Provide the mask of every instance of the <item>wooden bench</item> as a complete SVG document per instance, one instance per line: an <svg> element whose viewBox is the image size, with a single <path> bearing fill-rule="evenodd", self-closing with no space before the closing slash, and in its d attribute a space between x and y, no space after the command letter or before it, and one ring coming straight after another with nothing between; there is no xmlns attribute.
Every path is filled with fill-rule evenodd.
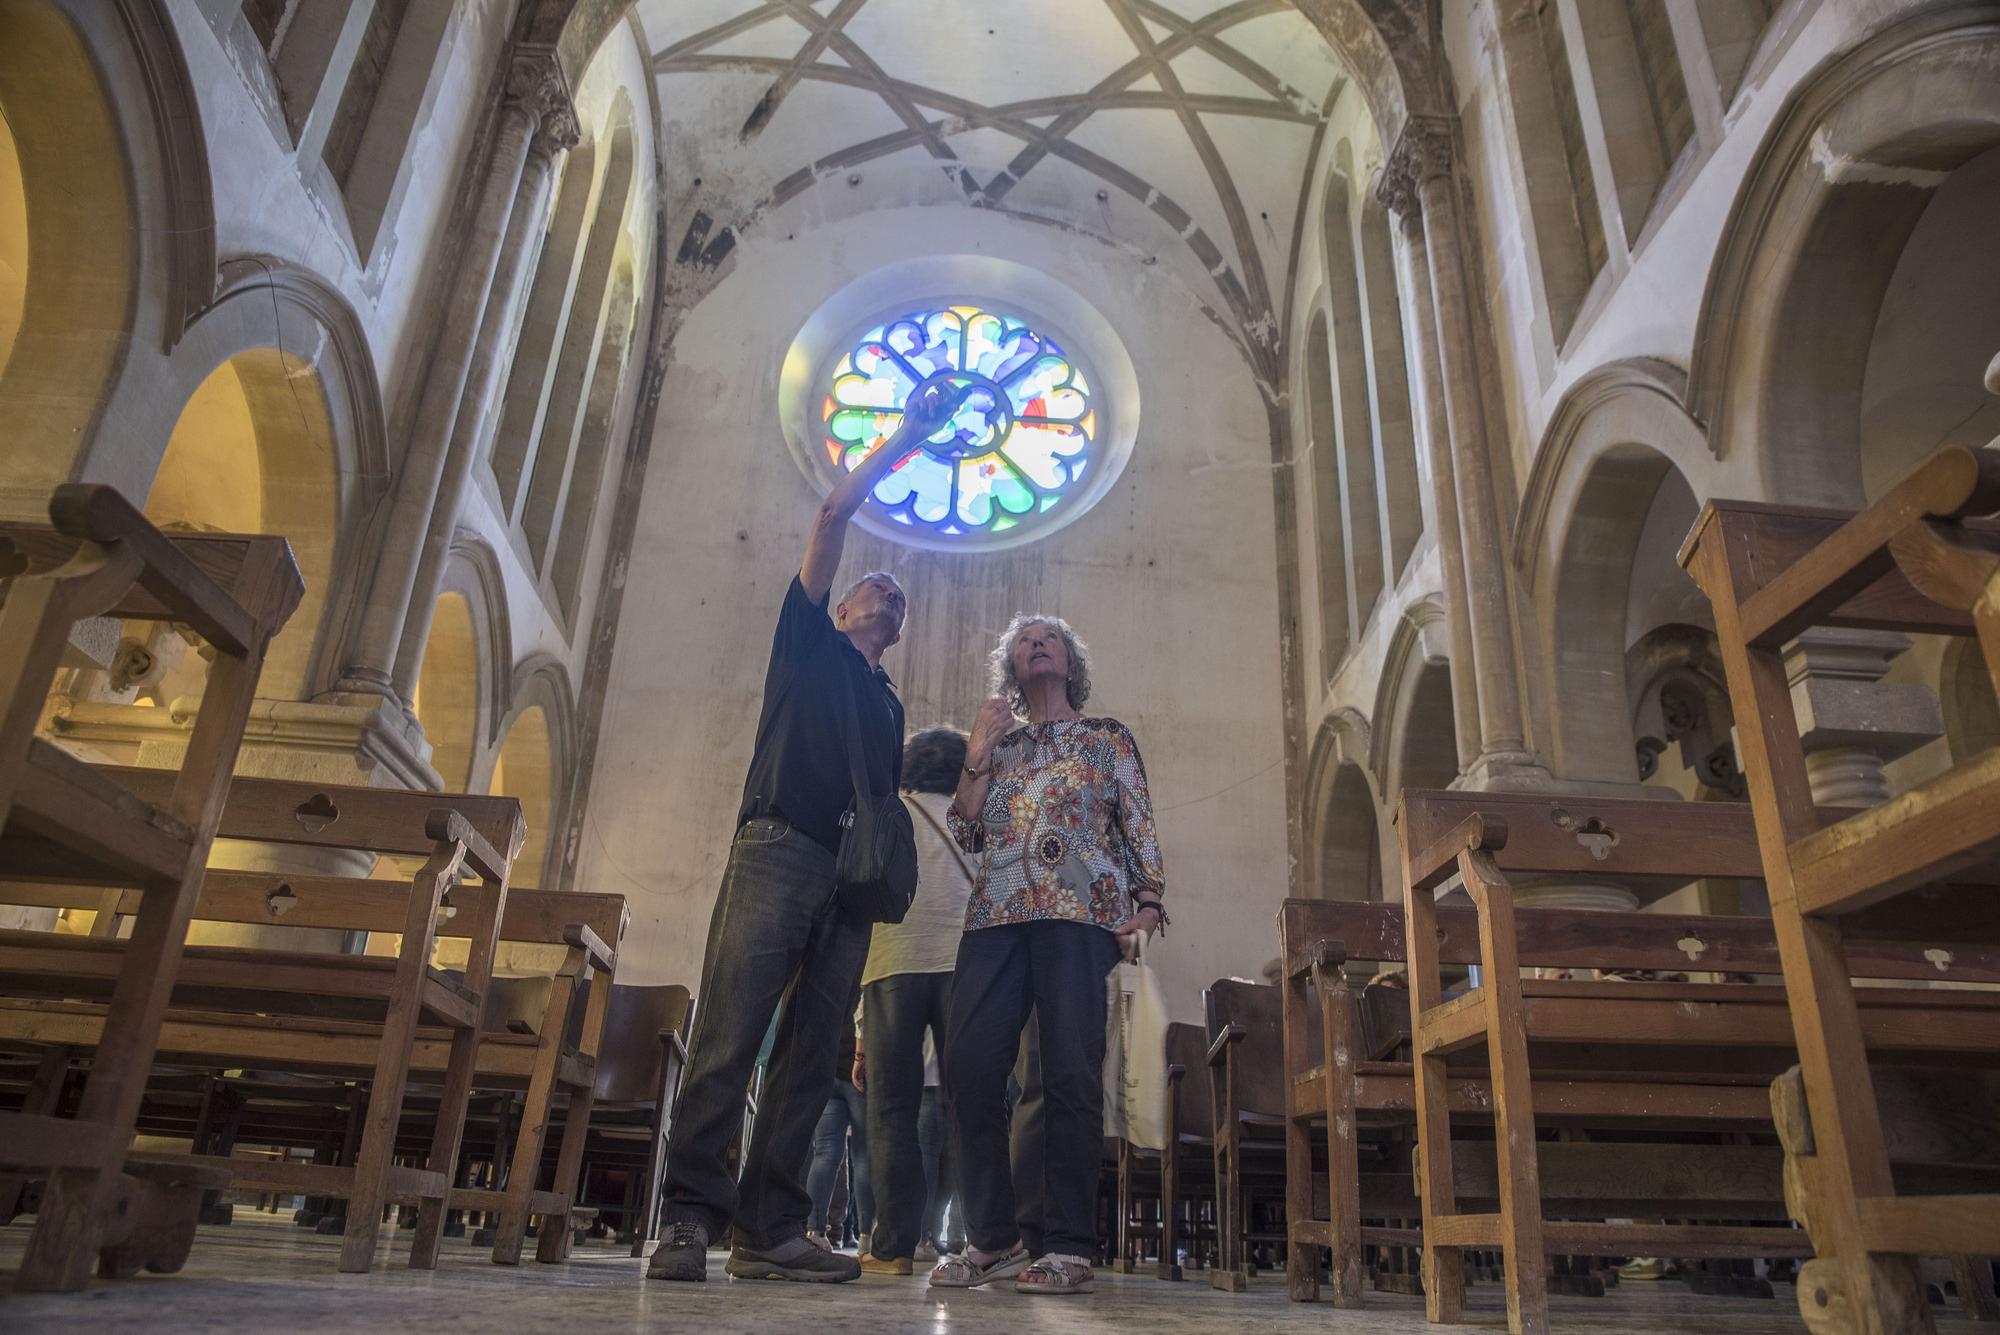
<svg viewBox="0 0 2000 1335"><path fill-rule="evenodd" d="M629 911L620 895L510 890L493 941L562 946L566 958L544 991L528 1032L438 1024L434 1016L411 1030L404 1075L390 1098L369 1097L366 1132L388 1121L390 1153L370 1159L365 1131L353 1163L325 1165L222 1157L211 1160L236 1170L236 1188L346 1199L346 1235L374 1237L382 1203L418 1199L420 1210L411 1266L434 1266L446 1210L478 1210L497 1214L492 1259L499 1264L519 1263L529 1220L542 1220L537 1259L560 1261L579 1175L605 1017L593 978L611 979ZM161 1028L159 1060L186 1066L242 1065L258 1072L291 1071L337 1080L380 1080L383 1041L379 1024L335 1017L264 1016L200 1009L175 1010ZM397 897L409 894L401 883L342 878L244 874L243 891L270 895L282 884L299 901L284 913L291 925L391 932L406 925ZM452 1186L470 1092L475 1089L523 1094L521 1126L499 1183L488 1187ZM88 1004L0 1003L0 1038L90 1048L103 1032L101 1010ZM351 1193L362 1164L392 1162L397 1152L429 1158L426 1170L388 1167L391 1189L372 1200ZM450 891L448 933L462 919L481 922L495 897L492 886L460 885ZM571 1099L551 1187L539 1188L542 1154L558 1097ZM271 1143L312 1146L318 1138L317 1122L307 1120L297 1141L273 1133ZM468 1035L477 1032L476 1063L467 1070ZM450 1159L437 1154L451 1132Z"/></svg>
<svg viewBox="0 0 2000 1335"><path fill-rule="evenodd" d="M350 849L426 860L410 881L272 875L210 868L201 881L191 917L229 923L402 932L401 951L391 959L318 950L188 946L166 984L158 1057L197 1064L299 1070L330 1050L364 1070L372 1089L355 1160L340 1166L210 1161L237 1173L237 1185L336 1197L349 1202L340 1265L344 1271L368 1271L377 1247L379 1213L390 1200L415 1201L423 1213L411 1265L433 1266L449 1175L456 1160L476 1053L477 1026L511 865L525 835L518 803L509 798L421 793L237 777L230 785L217 830L223 837L289 846ZM0 1037L53 1044L84 1015L94 1064L118 1031L101 999L116 984L132 944L116 934L127 917L144 921L145 897L140 892L0 876L0 902L98 910L90 936L0 930L0 968L11 1002L0 1010ZM442 1029L447 1092L424 1169L396 1165L394 1146L409 1072L421 1025ZM149 802L163 795L175 779L165 771L85 766L94 779ZM472 964L461 981L430 965L439 932L468 938ZM455 884L462 871L479 876L479 886ZM201 1041L189 1046L184 1037L197 1022ZM135 1104L147 1078L135 1074Z"/></svg>
<svg viewBox="0 0 2000 1335"><path fill-rule="evenodd" d="M128 1267L134 1244L107 1231L121 1201L130 1215L135 1194L199 1197L194 1183L152 1173L138 1180L122 1172L156 1037L268 644L297 608L304 587L283 538L209 535L167 538L108 486L57 487L49 507L53 529L0 523L0 578L7 581L0 609L0 870L143 887L131 939L105 979L112 1039L97 1053L74 1118L30 1111L0 1117L0 1168L47 1181L16 1283L21 1290L72 1291L85 1287L94 1261L116 1274ZM74 625L98 616L184 623L215 650L181 768L148 797L132 794L34 733ZM172 1246L144 1260L171 1261ZM11 1208L14 1190L0 1183Z"/></svg>
<svg viewBox="0 0 2000 1335"><path fill-rule="evenodd" d="M1606 1112L1663 1121L1704 1121L1748 1111L1763 1085L1795 1059L1786 989L1757 984L1521 978L1521 966L1669 971L1693 968L1752 974L1775 974L1781 958L1773 925L1750 919L1697 918L1661 925L1644 914L1527 915L1513 908L1509 872L1623 881L1646 893L1699 877L1756 875L1755 829L1744 804L1655 802L1408 790L1399 803L1397 825L1404 852L1406 911L1427 1310L1434 1321L1461 1319L1463 1249L1498 1246L1505 1254L1510 1328L1546 1330L1544 1255L1778 1256L1804 1253L1797 1230L1743 1225L1609 1224L1598 1218L1546 1222L1535 1126L1543 1105L1536 1083L1582 1075L1592 1084L1609 1071L1629 1080ZM1948 1065L2000 1064L2000 993L1916 987L1864 988L1859 1027L1883 1060ZM1488 1074L1495 1131L1497 1210L1473 1213L1456 1200L1448 1062L1475 1063ZM1441 994L1446 941L1435 891L1457 878L1473 902L1479 984L1449 1002ZM1857 941L1848 963L1864 976L1926 980L1941 977L1931 941ZM1949 975L1973 981L2000 981L2000 954L1965 952L1950 959ZM1730 1217L1705 1205L1696 1218Z"/></svg>
<svg viewBox="0 0 2000 1335"><path fill-rule="evenodd" d="M1730 691L1796 1032L1813 1153L1800 1156L1800 1172L1811 1176L1809 1228L1821 1254L1800 1284L1802 1313L1815 1331L1929 1330L1932 1322L1913 1258L1918 1254L2000 1254L2000 1196L1921 1198L1897 1193L1866 1059L1873 1044L1865 1007L1850 983L1849 959L1857 924L1890 916L1933 935L1940 950L2000 940L2000 895L1993 862L2000 857L2000 749L1989 749L1879 806L1856 812L1824 813L1811 806L1804 751L1785 668L1785 647L1803 631L1817 626L1976 636L1990 677L2000 691L2000 523L1981 517L2000 513L2000 450L1941 449L1873 505L1859 513L1724 501L1705 505L1681 551L1681 562L1710 598Z"/></svg>
<svg viewBox="0 0 2000 1335"><path fill-rule="evenodd" d="M1166 1145L1158 1151L1119 1141L1117 1268L1125 1274L1136 1271L1142 1242L1151 1239L1157 1246L1156 1278L1178 1282L1184 1275L1177 1258L1183 1242L1194 1248L1202 1240L1197 1221L1200 1202L1214 1198L1210 1177L1199 1169L1213 1157L1213 1115L1206 1076L1208 1040L1203 1026L1170 1022L1166 1039L1167 1057ZM1157 1218L1144 1218L1143 1203L1157 1202ZM1180 1210L1184 1203L1192 1206L1185 1234Z"/></svg>

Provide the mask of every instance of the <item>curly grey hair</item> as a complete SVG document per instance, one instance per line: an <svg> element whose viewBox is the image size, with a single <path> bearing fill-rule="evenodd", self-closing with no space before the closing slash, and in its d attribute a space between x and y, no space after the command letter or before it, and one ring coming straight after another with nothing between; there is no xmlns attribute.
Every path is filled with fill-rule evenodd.
<svg viewBox="0 0 2000 1335"><path fill-rule="evenodd" d="M1010 651L1016 638L1026 627L1045 624L1057 632L1065 647L1068 659L1066 694L1070 708L1081 710L1090 697L1091 685L1088 648L1067 622L1058 617L1039 614L1019 614L1012 619L989 656L991 692L1009 700L1016 714L1025 717L1027 712L1026 694L1015 673Z"/></svg>

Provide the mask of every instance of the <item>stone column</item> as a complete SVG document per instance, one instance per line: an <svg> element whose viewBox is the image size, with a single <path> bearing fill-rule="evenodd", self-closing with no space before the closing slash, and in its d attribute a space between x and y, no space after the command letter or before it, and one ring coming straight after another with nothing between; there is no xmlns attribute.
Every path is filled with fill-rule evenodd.
<svg viewBox="0 0 2000 1335"><path fill-rule="evenodd" d="M1412 198L1423 229L1444 418L1448 433L1462 541L1465 593L1478 700L1480 747L1470 775L1475 786L1538 786L1550 777L1526 746L1519 670L1514 649L1510 601L1472 331L1476 311L1463 260L1450 123L1444 118L1420 116L1409 119L1384 169L1406 211Z"/></svg>
<svg viewBox="0 0 2000 1335"><path fill-rule="evenodd" d="M535 98L561 76L551 52L516 58L510 73L490 156L468 223L468 232L452 286L446 295L444 316L384 528L381 553L357 632L348 647L338 686L339 690L391 695L393 671L433 512L446 474L447 458L477 341L532 142L546 108Z"/></svg>
<svg viewBox="0 0 2000 1335"><path fill-rule="evenodd" d="M1786 649L1788 679L1806 758L1808 780L1813 800L1821 806L1869 807L1892 795L1884 766L1943 734L1942 713L1934 694L1922 684L1883 682L1893 660L1911 645L1907 637L1894 632L1817 627L1803 634Z"/></svg>
<svg viewBox="0 0 2000 1335"><path fill-rule="evenodd" d="M1431 480L1434 523L1445 595L1457 755L1460 773L1469 770L1480 754L1477 671L1474 666L1458 502L1444 402L1437 333L1433 322L1426 242L1411 176L1384 171L1376 186L1377 197L1397 220L1399 279L1402 286L1406 336L1412 350L1422 408L1423 439Z"/></svg>
<svg viewBox="0 0 2000 1335"><path fill-rule="evenodd" d="M526 88L526 97L538 110L538 128L533 135L507 224L494 277L447 450L435 503L431 511L391 684L398 699L408 701L415 686L445 572L450 545L474 463L486 453L495 424L488 412L496 389L504 380L518 333L516 298L526 287L540 252L555 175L556 158L579 142L579 129L560 72L551 59L546 66L526 67L517 62L514 73L540 68L540 78Z"/></svg>

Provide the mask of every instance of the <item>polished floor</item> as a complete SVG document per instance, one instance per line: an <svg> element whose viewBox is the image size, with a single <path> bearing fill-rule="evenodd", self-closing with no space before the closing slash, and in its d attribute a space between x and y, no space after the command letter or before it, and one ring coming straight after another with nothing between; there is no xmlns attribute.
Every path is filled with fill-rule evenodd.
<svg viewBox="0 0 2000 1335"><path fill-rule="evenodd" d="M565 1266L494 1267L463 1241L450 1242L439 1269L425 1274L404 1268L408 1234L399 1234L369 1276L341 1275L334 1270L338 1240L306 1234L281 1217L238 1208L235 1224L203 1229L187 1268L177 1275L95 1283L85 1295L0 1296L0 1332L79 1332L443 1331L464 1330L607 1332L685 1330L714 1333L802 1331L820 1335L918 1330L953 1335L1011 1335L1015 1332L1131 1332L1136 1335L1254 1331L1261 1335L1428 1331L1419 1299L1375 1294L1364 1312L1288 1303L1281 1276L1260 1277L1244 1295L1217 1293L1198 1277L1173 1285L1144 1276L1101 1275L1096 1294L1071 1299L1031 1298L1005 1290L934 1294L921 1279L868 1278L837 1287L731 1282L722 1275L723 1252L711 1253L710 1283L699 1286L647 1282L641 1262L603 1244L587 1245ZM1788 1288L1772 1301L1701 1298L1668 1283L1623 1285L1604 1299L1557 1298L1552 1312L1555 1331L1606 1335L1761 1335L1802 1330ZM8 1288L28 1230L20 1223L0 1228L0 1294ZM1500 1289L1482 1284L1472 1290L1475 1326L1505 1329ZM1940 1330L1969 1332L1994 1329L1946 1319Z"/></svg>

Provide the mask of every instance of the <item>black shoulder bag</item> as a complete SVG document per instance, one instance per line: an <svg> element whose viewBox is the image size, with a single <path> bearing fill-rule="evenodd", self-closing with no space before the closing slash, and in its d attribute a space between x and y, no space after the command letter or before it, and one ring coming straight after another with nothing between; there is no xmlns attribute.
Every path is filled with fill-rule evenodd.
<svg viewBox="0 0 2000 1335"><path fill-rule="evenodd" d="M846 701L848 753L855 797L841 821L843 832L836 860L836 896L845 913L864 922L902 923L915 897L918 871L912 818L901 796L893 790L880 796L870 791L863 755L863 742L857 705L851 684Z"/></svg>

